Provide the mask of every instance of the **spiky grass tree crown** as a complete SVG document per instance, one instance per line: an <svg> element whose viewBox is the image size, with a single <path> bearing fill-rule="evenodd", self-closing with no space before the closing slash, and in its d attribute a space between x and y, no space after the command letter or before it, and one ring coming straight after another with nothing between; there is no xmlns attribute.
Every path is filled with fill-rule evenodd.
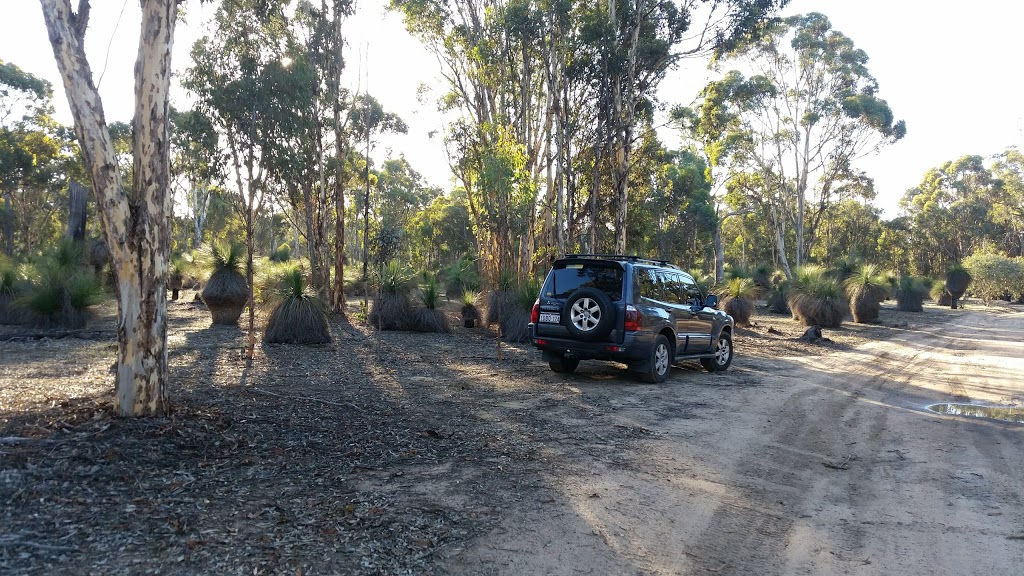
<svg viewBox="0 0 1024 576"><path fill-rule="evenodd" d="M0 252L0 297L8 296L9 297L15 294L18 281L18 276L13 261L6 255Z"/></svg>
<svg viewBox="0 0 1024 576"><path fill-rule="evenodd" d="M742 277L734 277L726 282L715 291L722 298L755 300L760 294L760 289L753 279Z"/></svg>
<svg viewBox="0 0 1024 576"><path fill-rule="evenodd" d="M516 300L519 307L528 311L531 310L540 293L540 281L535 278L530 278L521 284L516 292Z"/></svg>
<svg viewBox="0 0 1024 576"><path fill-rule="evenodd" d="M736 278L730 280L723 285L717 291L722 300L722 309L728 314L732 316L738 325L749 325L751 316L754 310L754 300L761 291L752 278Z"/></svg>
<svg viewBox="0 0 1024 576"><path fill-rule="evenodd" d="M435 309L440 300L440 291L438 283L435 277L432 274L425 283L421 286L420 290L421 298L425 307L428 309Z"/></svg>
<svg viewBox="0 0 1024 576"><path fill-rule="evenodd" d="M809 265L795 270L788 294L788 304L795 318L807 325L818 325L824 327L839 327L846 312L847 304L844 293L837 280L819 266Z"/></svg>
<svg viewBox="0 0 1024 576"><path fill-rule="evenodd" d="M234 272L242 274L244 270L246 252L244 245L237 243L222 244L218 243L212 243L201 250L199 254L199 263L210 275L220 272Z"/></svg>
<svg viewBox="0 0 1024 576"><path fill-rule="evenodd" d="M953 266L947 271L946 278L946 289L958 299L967 289L972 279L971 274L963 267L958 264Z"/></svg>
<svg viewBox="0 0 1024 576"><path fill-rule="evenodd" d="M476 291L472 290L467 290L462 293L459 299L460 304L464 307L477 306L480 300L480 293Z"/></svg>
<svg viewBox="0 0 1024 576"><path fill-rule="evenodd" d="M863 264L855 269L852 274L843 281L843 286L848 297L853 298L854 294L863 293L880 300L888 293L890 284L884 275L880 273L878 267L872 264Z"/></svg>
<svg viewBox="0 0 1024 576"><path fill-rule="evenodd" d="M277 303L271 313L264 336L264 342L273 343L315 344L331 342L331 336L326 308L320 298L308 288L303 270L296 266L283 273L279 278L275 295Z"/></svg>
<svg viewBox="0 0 1024 576"><path fill-rule="evenodd" d="M412 290L414 286L413 281L415 274L410 270L396 261L391 261L382 268L380 274L379 283L382 293L387 294L397 294L408 295Z"/></svg>

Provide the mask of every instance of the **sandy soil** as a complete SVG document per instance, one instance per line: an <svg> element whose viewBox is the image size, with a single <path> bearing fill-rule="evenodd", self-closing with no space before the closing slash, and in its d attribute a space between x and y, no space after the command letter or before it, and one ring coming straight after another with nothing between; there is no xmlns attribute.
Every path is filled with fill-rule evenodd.
<svg viewBox="0 0 1024 576"><path fill-rule="evenodd" d="M650 429L651 438L623 465L594 457L584 474L551 478L549 498L511 512L501 526L450 565L451 573L510 574L1018 574L1024 564L1024 424L936 415L924 409L932 403L978 401L1024 407L1024 314L930 310L949 321L897 331L886 341L872 341L819 356L750 357L739 340L737 359L728 373L713 375L678 369L667 387L601 379L602 372L585 372L565 381L594 409L613 413L624 425Z"/></svg>
<svg viewBox="0 0 1024 576"><path fill-rule="evenodd" d="M244 330L210 327L206 312L187 303L171 305L172 418L127 422L109 416L112 342L108 313L83 333L57 339L15 338L20 328L0 327L0 572L7 574L93 573L350 574L1012 574L1024 565L1024 425L933 414L924 407L938 401L977 401L1024 407L1024 312L1019 308L956 310L929 307L919 315L884 308L881 323L825 331L829 341L814 345L797 341L803 328L785 316L761 314L736 336L737 357L728 373L708 374L692 363L677 367L666 384L644 384L614 363L583 362L575 375L553 374L530 346L504 345L498 359L492 332L457 328L452 335L376 333L357 324L335 323L336 343L325 347L262 346L251 364L242 360Z"/></svg>

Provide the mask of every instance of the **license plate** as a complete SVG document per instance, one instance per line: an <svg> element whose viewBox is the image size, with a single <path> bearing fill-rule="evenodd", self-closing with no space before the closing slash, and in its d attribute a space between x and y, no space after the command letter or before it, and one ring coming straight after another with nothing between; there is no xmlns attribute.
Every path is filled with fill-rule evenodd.
<svg viewBox="0 0 1024 576"><path fill-rule="evenodd" d="M539 317L539 322L544 323L551 323L556 324L560 323L560 313L541 313Z"/></svg>

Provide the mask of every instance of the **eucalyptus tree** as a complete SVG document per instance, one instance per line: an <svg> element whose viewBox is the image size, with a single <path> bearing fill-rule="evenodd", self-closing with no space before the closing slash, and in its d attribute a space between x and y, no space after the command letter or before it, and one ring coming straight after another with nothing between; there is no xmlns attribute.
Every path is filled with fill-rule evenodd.
<svg viewBox="0 0 1024 576"><path fill-rule="evenodd" d="M683 58L689 56L702 56L729 49L741 38L756 38L765 21L785 4L787 0L737 0L709 3L698 0L687 0L677 3L660 0L634 0L630 2L609 0L604 11L607 21L599 39L601 59L600 94L599 101L607 103L607 112L603 117L606 122L614 199L617 208L614 223L616 232L615 250L621 254L625 249L628 202L628 184L637 114L653 105L653 94L669 70ZM694 21L703 23L704 28L693 29Z"/></svg>
<svg viewBox="0 0 1024 576"><path fill-rule="evenodd" d="M199 110L207 115L226 140L230 177L234 182L238 209L243 218L247 251L247 280L252 291L255 226L273 188L280 187L282 176L293 174L303 151L291 145L300 139L306 124L299 107L311 100L311 86L304 74L308 70L289 67L283 57L295 41L285 9L288 0L224 0L214 15L212 33L196 41L192 49L193 66L186 71L183 85L197 96ZM249 333L247 354L251 357L255 343L255 309L249 306Z"/></svg>
<svg viewBox="0 0 1024 576"><path fill-rule="evenodd" d="M1006 224L1007 232L1003 244L1008 247L1016 243L1017 255L1024 257L1024 154L1015 147L1011 147L996 156L992 167L993 175L1002 182L1002 190L996 201L996 218ZM1012 255L1010 250L1005 251Z"/></svg>
<svg viewBox="0 0 1024 576"><path fill-rule="evenodd" d="M725 51L718 64L734 63L754 73L748 80L739 72L728 74L722 82L741 82L763 88L757 91L739 90L724 101L737 115L733 173L747 173L734 189L749 203L762 205L770 212L782 265L790 277L789 252L784 244L788 227L792 225L795 241L794 259L797 266L804 263L822 213L836 198L838 185L860 177L853 166L857 158L905 136L905 122L896 120L887 102L878 96L878 83L867 71L868 54L856 47L851 39L834 29L825 15L813 13L775 21L762 33Z"/></svg>
<svg viewBox="0 0 1024 576"><path fill-rule="evenodd" d="M215 193L215 186L221 183L224 159L220 145L219 136L211 120L199 110L191 110L179 112L172 109L171 118L171 177L177 187L183 188L185 204L192 222L191 249L199 248L203 243L204 228L209 211L211 199Z"/></svg>
<svg viewBox="0 0 1024 576"><path fill-rule="evenodd" d="M168 378L166 290L170 244L171 198L169 176L169 147L168 124L172 45L178 7L178 0L149 0L143 2L138 61L135 67L135 87L136 101L132 135L134 166L130 190L116 169L116 156L84 46L89 21L90 1L80 0L77 11L73 11L69 0L41 0L44 20L74 120L76 134L91 177L99 214L114 273L118 303L115 411L123 416L163 415L168 409L166 386Z"/></svg>
<svg viewBox="0 0 1024 576"><path fill-rule="evenodd" d="M1002 196L1002 184L985 165L984 158L977 155L969 155L928 170L919 185L907 191L899 205L912 220L914 231L913 239L914 263L919 274L943 274L949 266L960 262L986 241L996 241L1001 235L1001 225L993 218L996 201Z"/></svg>
<svg viewBox="0 0 1024 576"><path fill-rule="evenodd" d="M3 199L3 208L0 212L0 230L3 240L3 251L11 256L17 241L23 254L30 253L41 224L46 221L59 204L53 201L49 184L53 177L61 146L59 140L60 127L52 120L52 88L49 82L21 69L15 64L0 60L0 195Z"/></svg>

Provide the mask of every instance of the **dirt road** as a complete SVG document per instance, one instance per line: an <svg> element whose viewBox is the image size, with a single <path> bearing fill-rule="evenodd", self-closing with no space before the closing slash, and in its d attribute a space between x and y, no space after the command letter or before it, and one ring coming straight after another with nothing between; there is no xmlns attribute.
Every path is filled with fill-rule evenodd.
<svg viewBox="0 0 1024 576"><path fill-rule="evenodd" d="M612 417L623 429L638 430L650 436L625 458L614 450L614 439L591 438L593 456L571 473L550 475L544 487L504 513L502 523L486 537L449 559L448 570L454 573L503 574L1014 574L1024 569L1024 425L933 414L923 409L934 402L979 401L1024 404L1024 313L963 312L944 324L905 332L891 340L817 356L744 358L742 339L737 342L739 355L728 374L708 375L695 369L676 368L669 386L641 384L614 376L615 370L592 364L565 380L551 376L551 385L568 385L583 410ZM610 458L602 458L602 445L609 445ZM537 408L524 400L522 411Z"/></svg>

